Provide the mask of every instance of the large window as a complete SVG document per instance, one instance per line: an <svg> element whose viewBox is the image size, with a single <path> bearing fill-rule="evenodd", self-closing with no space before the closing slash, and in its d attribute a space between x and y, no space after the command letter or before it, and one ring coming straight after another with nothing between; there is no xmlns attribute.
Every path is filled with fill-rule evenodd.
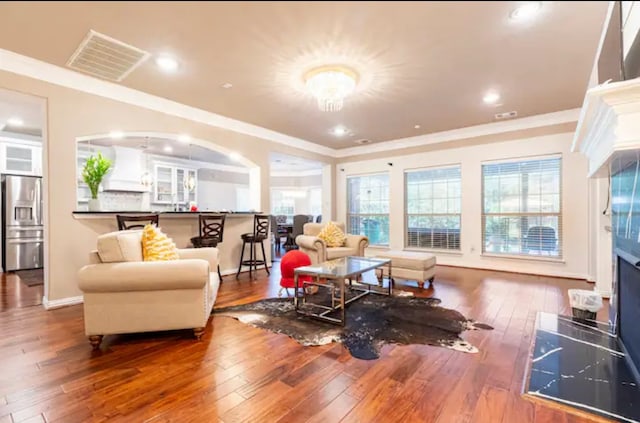
<svg viewBox="0 0 640 423"><path fill-rule="evenodd" d="M405 177L406 197L406 247L455 250L460 250L461 200L461 178L460 165L448 167L406 172Z"/></svg>
<svg viewBox="0 0 640 423"><path fill-rule="evenodd" d="M483 164L482 168L483 186L483 252L494 254L549 257L556 258L562 257L561 171L561 158L556 156L546 158Z"/></svg>
<svg viewBox="0 0 640 423"><path fill-rule="evenodd" d="M274 215L285 215L290 220L295 213L295 200L294 196L289 195L287 190L275 188L271 190L271 213Z"/></svg>
<svg viewBox="0 0 640 423"><path fill-rule="evenodd" d="M348 177L347 184L348 207L347 212L347 229L349 233L366 235L371 245L389 245L389 178L388 174L373 175Z"/></svg>

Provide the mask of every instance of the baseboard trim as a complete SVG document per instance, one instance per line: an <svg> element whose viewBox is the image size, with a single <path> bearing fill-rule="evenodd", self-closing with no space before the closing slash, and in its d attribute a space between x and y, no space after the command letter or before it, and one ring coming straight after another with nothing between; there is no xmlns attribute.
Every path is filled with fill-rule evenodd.
<svg viewBox="0 0 640 423"><path fill-rule="evenodd" d="M233 268L235 269L231 269L221 270L221 274L222 276L235 275L237 274L238 270L237 268ZM243 269L240 273L247 273L249 272L248 268L243 266L244 271ZM258 271L264 270L264 266L258 266ZM268 262L267 267L270 269L274 266Z"/></svg>
<svg viewBox="0 0 640 423"><path fill-rule="evenodd" d="M50 310L65 307L84 303L83 302L83 296L69 297L56 300L49 300L45 295L42 300L42 304L46 310Z"/></svg>
<svg viewBox="0 0 640 423"><path fill-rule="evenodd" d="M487 266L481 266L441 263L436 262L436 266L453 267L471 269L509 273L536 276L541 276L559 278L581 280L587 280L587 275L583 274L568 273L562 272L550 272L544 271L542 272L520 271L509 268L510 269L501 268L498 266L493 267Z"/></svg>

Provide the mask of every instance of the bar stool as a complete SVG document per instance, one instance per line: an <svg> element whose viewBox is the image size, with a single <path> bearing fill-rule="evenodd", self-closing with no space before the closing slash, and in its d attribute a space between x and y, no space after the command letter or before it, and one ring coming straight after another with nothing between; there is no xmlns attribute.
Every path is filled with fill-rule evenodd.
<svg viewBox="0 0 640 423"><path fill-rule="evenodd" d="M159 214L154 214L152 215L140 215L136 216L126 215L116 215L118 226L118 230L143 229L146 224L155 224L158 228L159 220ZM141 223L135 223L136 222L143 222ZM133 221L134 223L128 223Z"/></svg>
<svg viewBox="0 0 640 423"><path fill-rule="evenodd" d="M223 238L225 219L225 214L199 214L199 236L191 238L191 242L194 248L198 248L211 247L216 248L218 244L223 242ZM217 269L220 281L222 281L222 277L219 263Z"/></svg>
<svg viewBox="0 0 640 423"><path fill-rule="evenodd" d="M252 276L252 269L257 270L257 265L264 265L267 274L270 274L267 264L263 241L268 239L270 215L255 215L254 218L253 233L246 233L241 235L242 241L243 241L241 253L240 262L236 276L236 280L238 278L242 268L242 266L249 266L250 279ZM250 249L250 256L249 260L244 260L244 255L245 247L248 242ZM258 260L256 253L256 244L259 243L262 251L262 259Z"/></svg>

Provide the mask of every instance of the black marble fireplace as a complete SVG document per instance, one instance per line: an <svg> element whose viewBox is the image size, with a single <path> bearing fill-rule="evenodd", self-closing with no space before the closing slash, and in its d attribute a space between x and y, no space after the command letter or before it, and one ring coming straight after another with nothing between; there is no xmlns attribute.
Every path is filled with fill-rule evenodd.
<svg viewBox="0 0 640 423"><path fill-rule="evenodd" d="M567 316L539 313L536 326L535 341L529 368L525 394L533 398L551 401L583 411L619 421L640 423L640 327L640 153L613 162L611 184L611 215L613 246L613 290L610 300L610 314L608 323L583 320Z"/></svg>

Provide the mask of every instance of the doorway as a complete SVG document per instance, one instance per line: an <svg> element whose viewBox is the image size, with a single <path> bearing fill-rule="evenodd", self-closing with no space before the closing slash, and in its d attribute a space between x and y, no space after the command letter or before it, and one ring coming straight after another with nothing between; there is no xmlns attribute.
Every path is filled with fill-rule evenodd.
<svg viewBox="0 0 640 423"><path fill-rule="evenodd" d="M46 101L42 98L0 88L0 178L1 182L0 197L0 240L1 273L0 278L0 311L18 308L40 305L45 294L45 185L43 167L43 150L46 133Z"/></svg>

